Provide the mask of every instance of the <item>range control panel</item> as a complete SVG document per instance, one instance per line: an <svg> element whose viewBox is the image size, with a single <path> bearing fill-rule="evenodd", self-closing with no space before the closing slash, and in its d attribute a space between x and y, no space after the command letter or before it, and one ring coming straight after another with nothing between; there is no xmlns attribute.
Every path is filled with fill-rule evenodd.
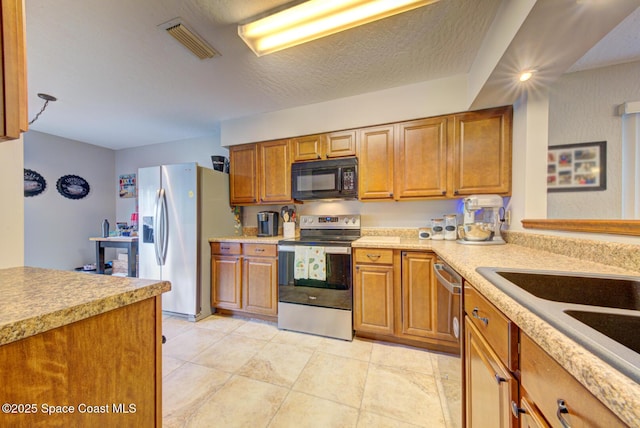
<svg viewBox="0 0 640 428"><path fill-rule="evenodd" d="M300 215L300 229L360 229L360 215Z"/></svg>

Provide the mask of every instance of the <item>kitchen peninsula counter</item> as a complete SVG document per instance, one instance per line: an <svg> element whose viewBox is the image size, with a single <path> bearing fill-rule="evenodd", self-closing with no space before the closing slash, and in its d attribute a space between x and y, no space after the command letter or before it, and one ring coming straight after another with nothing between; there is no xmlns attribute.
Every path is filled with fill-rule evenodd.
<svg viewBox="0 0 640 428"><path fill-rule="evenodd" d="M2 289L0 300L0 346L34 335L146 299L153 297L170 290L170 282L117 277L30 267L17 267L15 268L0 269L0 285Z"/></svg>
<svg viewBox="0 0 640 428"><path fill-rule="evenodd" d="M630 426L640 426L640 384L617 370L546 322L501 291L476 271L476 267L492 267L533 269L589 273L640 276L640 272L624 268L512 244L483 246L459 244L453 241L420 240L416 238L385 236L366 236L354 242L352 248L384 248L400 250L433 251L467 280L524 332L559 363L593 394ZM632 247L621 244L622 251L617 251L618 257L628 258L639 257ZM621 265L634 265L635 260L622 260ZM597 246L591 240L583 245Z"/></svg>
<svg viewBox="0 0 640 428"><path fill-rule="evenodd" d="M161 294L171 288L168 282L25 267L0 269L0 382L3 386L2 403L6 403L0 416L0 426L161 426L162 330Z"/></svg>

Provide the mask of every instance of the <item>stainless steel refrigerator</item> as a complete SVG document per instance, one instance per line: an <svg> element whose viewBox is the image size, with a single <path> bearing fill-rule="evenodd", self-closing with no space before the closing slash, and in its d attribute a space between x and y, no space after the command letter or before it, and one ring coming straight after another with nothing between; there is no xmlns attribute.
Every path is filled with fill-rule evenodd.
<svg viewBox="0 0 640 428"><path fill-rule="evenodd" d="M141 221L139 244L139 278L169 280L173 289L162 295L162 312L183 315L194 322L211 314L210 248L208 238L234 235L234 217L229 204L229 174L198 166L195 162L138 169L139 217Z"/></svg>

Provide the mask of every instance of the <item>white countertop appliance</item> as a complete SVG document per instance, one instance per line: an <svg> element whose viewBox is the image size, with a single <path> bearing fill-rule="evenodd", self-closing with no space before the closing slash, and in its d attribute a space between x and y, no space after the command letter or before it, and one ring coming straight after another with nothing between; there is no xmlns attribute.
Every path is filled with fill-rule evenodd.
<svg viewBox="0 0 640 428"><path fill-rule="evenodd" d="M464 219L463 224L458 227L459 243L469 245L493 245L506 244L501 235L501 229L502 223L500 213L503 208L503 201L500 195L472 195L463 199L464 207Z"/></svg>

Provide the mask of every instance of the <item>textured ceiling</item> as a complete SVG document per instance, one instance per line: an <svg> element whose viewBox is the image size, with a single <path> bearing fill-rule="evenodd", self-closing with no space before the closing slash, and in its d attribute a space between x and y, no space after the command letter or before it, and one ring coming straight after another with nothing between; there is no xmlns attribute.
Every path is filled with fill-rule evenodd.
<svg viewBox="0 0 640 428"><path fill-rule="evenodd" d="M39 1L27 0L26 5L30 119L43 106L36 93L47 93L58 97L31 129L115 149L200 137L217 133L220 121L329 100L468 72L503 0L443 0L428 6L307 44L257 58L237 35L237 24L291 2L284 0L74 0ZM222 56L201 61L157 26L179 16L187 25L211 44ZM634 32L639 32L636 18Z"/></svg>

